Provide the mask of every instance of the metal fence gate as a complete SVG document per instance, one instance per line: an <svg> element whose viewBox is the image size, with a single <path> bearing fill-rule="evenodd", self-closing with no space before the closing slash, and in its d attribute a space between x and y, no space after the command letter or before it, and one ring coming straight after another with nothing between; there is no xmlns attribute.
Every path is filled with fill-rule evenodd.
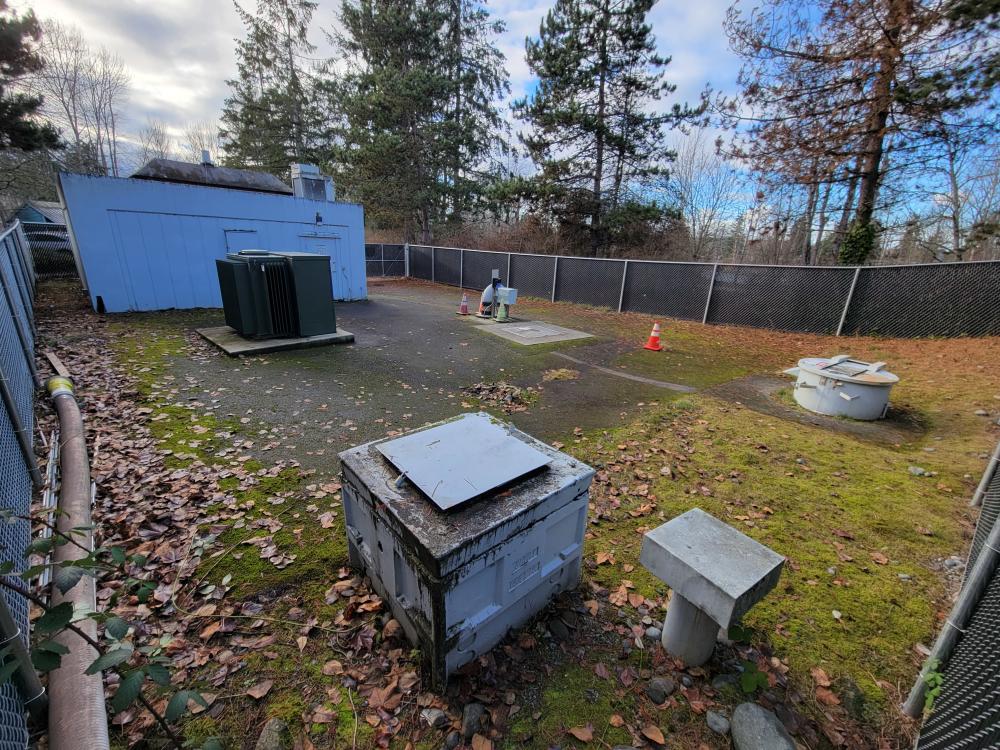
<svg viewBox="0 0 1000 750"><path fill-rule="evenodd" d="M997 566L998 555L990 554L992 569L985 585L974 591L968 578L964 583L960 598L973 597L974 608L952 653L939 668L943 677L942 690L924 724L916 750L994 750L1000 747L1000 638L997 633L1000 622L1000 570ZM966 567L967 575L988 547L988 537L1000 519L1000 444L988 464L974 502L981 502L981 511Z"/></svg>
<svg viewBox="0 0 1000 750"><path fill-rule="evenodd" d="M35 272L27 240L19 222L0 234L0 396L4 406L0 411L0 499L3 507L20 516L29 515L33 486L33 478L37 478L37 465L32 447L34 427L34 398L37 380L34 362L34 313ZM0 750L22 750L27 746L28 738L23 701L11 681L0 684ZM16 573L26 569L25 553L30 539L30 524L25 519L11 523L0 523L0 560L13 563ZM26 644L29 631L28 602L20 595L5 589L2 594Z"/></svg>
<svg viewBox="0 0 1000 750"><path fill-rule="evenodd" d="M366 244L368 275L403 275L471 289L481 289L489 284L494 269L505 283L528 296L593 305L616 310L722 324L746 325L785 331L840 335L929 336L975 336L1000 334L1000 261L890 266L836 267L751 265L591 258L499 252L434 246Z"/></svg>
<svg viewBox="0 0 1000 750"><path fill-rule="evenodd" d="M39 278L56 277L77 277L77 270L67 227L61 224L20 222L29 245L36 274Z"/></svg>
<svg viewBox="0 0 1000 750"><path fill-rule="evenodd" d="M367 277L397 277L406 276L406 252L405 245L393 244L370 243L365 245L366 273Z"/></svg>

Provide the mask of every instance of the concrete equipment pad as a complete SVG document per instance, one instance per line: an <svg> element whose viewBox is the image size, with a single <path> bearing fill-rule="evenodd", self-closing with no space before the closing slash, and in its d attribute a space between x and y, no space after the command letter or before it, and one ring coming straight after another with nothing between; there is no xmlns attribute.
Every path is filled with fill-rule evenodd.
<svg viewBox="0 0 1000 750"><path fill-rule="evenodd" d="M333 333L305 337L289 338L276 338L260 340L247 339L239 336L235 330L228 326L195 329L197 333L232 357L256 355L288 350L315 347L333 344L344 344L354 342L354 334L339 328Z"/></svg>
<svg viewBox="0 0 1000 750"><path fill-rule="evenodd" d="M519 344L526 345L560 342L592 337L587 333L562 327L557 325L535 321L514 321L507 323L488 323L477 327L501 337Z"/></svg>

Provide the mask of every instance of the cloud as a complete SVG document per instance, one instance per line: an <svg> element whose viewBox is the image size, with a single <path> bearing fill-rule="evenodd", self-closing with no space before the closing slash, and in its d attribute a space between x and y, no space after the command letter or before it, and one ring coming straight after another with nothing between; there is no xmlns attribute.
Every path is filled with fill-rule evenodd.
<svg viewBox="0 0 1000 750"><path fill-rule="evenodd" d="M162 120L172 132L179 132L188 123L217 120L228 89L224 81L235 75L234 39L242 36L243 29L233 4L225 0L161 0L155 3L144 0L32 0L30 4L40 18L51 18L79 26L92 46L104 46L123 57L133 76L126 128L136 131L150 119ZM679 87L669 102L695 102L708 81L717 89L732 90L739 63L728 50L721 26L729 0L700 0L696 2L660 2L649 16L660 54L672 56L666 78ZM529 0L494 0L489 7L495 16L504 20L507 28L497 44L505 55L512 85L512 100L531 91L533 79L524 57L524 38L538 34L539 24L554 2L533 2ZM320 0L311 36L320 58L332 54L323 31L336 25L337 0ZM13 6L27 7L27 0L14 0Z"/></svg>

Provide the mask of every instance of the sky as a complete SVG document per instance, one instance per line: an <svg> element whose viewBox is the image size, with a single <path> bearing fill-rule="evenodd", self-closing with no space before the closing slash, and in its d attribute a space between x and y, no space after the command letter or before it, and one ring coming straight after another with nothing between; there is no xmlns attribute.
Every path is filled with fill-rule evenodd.
<svg viewBox="0 0 1000 750"><path fill-rule="evenodd" d="M226 80L235 74L234 41L244 31L231 0L12 0L11 6L23 10L30 6L41 19L53 18L79 27L94 48L103 46L120 55L133 74L124 131L138 132L149 120L162 121L173 135L180 136L187 124L217 121L227 91ZM694 103L707 82L717 90L732 91L739 63L729 50L721 26L730 0L659 0L649 17L661 54L672 56L666 79L678 86L674 101ZM506 22L507 29L497 43L505 55L514 99L529 91L533 80L524 58L524 37L537 35L539 24L553 0L492 0L488 5L494 15ZM319 0L310 38L318 47L316 55L326 57L332 53L321 30L335 28L339 0ZM244 6L254 6L255 0L245 0Z"/></svg>

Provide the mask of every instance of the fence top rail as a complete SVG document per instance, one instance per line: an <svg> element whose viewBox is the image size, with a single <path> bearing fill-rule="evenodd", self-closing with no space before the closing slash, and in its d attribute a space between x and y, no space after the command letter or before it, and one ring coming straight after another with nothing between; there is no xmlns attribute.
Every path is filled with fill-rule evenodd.
<svg viewBox="0 0 1000 750"><path fill-rule="evenodd" d="M419 248L514 255L535 257L636 263L650 263L676 265L693 265L710 267L717 266L733 266L755 268L820 269L852 270L859 269L887 269L921 267L938 267L1000 264L1000 260L981 260L871 265L818 265L741 263L722 261L683 261L656 259L618 258L600 258L592 256L584 256L481 249L473 248L401 243L412 248ZM399 244L397 243L370 243L374 244Z"/></svg>
<svg viewBox="0 0 1000 750"><path fill-rule="evenodd" d="M12 223L0 233L0 242L1 242L14 233L21 224L20 220L16 220Z"/></svg>

